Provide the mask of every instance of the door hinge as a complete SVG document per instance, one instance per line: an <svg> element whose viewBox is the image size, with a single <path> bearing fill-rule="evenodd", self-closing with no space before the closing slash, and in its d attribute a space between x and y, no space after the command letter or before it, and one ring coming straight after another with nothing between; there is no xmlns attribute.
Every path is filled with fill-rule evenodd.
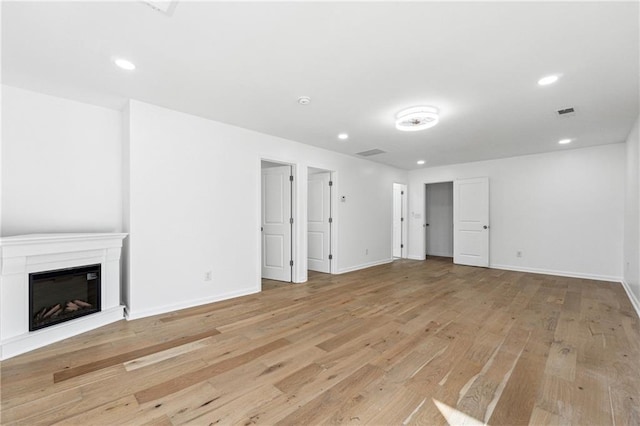
<svg viewBox="0 0 640 426"><path fill-rule="evenodd" d="M332 217L329 218L329 223L332 223Z"/></svg>
<svg viewBox="0 0 640 426"><path fill-rule="evenodd" d="M404 191L401 191L401 195L404 195Z"/></svg>
<svg viewBox="0 0 640 426"><path fill-rule="evenodd" d="M332 254L329 254L328 258L330 259L328 260L332 260L333 257Z"/></svg>
<svg viewBox="0 0 640 426"><path fill-rule="evenodd" d="M294 223L294 219L292 218L291 217L289 223L292 224Z"/></svg>
<svg viewBox="0 0 640 426"><path fill-rule="evenodd" d="M401 218L401 222L405 221L404 220L404 218Z"/></svg>
<svg viewBox="0 0 640 426"><path fill-rule="evenodd" d="M294 179L293 175L290 175L289 179L292 183Z"/></svg>
<svg viewBox="0 0 640 426"><path fill-rule="evenodd" d="M331 181L329 181L329 186L332 186L333 184L333 182Z"/></svg>
<svg viewBox="0 0 640 426"><path fill-rule="evenodd" d="M290 260L289 265L292 267L294 264L293 260Z"/></svg>
<svg viewBox="0 0 640 426"><path fill-rule="evenodd" d="M404 246L405 245L401 244L401 248L404 248Z"/></svg>

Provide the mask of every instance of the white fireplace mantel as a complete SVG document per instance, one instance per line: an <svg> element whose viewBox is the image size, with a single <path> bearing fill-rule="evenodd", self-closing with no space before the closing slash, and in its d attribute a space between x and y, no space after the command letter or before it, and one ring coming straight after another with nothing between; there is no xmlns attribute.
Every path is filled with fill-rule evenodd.
<svg viewBox="0 0 640 426"><path fill-rule="evenodd" d="M33 234L0 238L0 359L5 359L99 327L123 318L124 308L120 303L120 261L122 242L127 235L123 233L78 233L76 234ZM39 272L83 266L101 263L101 294L102 308L99 312L29 333L29 300L29 274Z"/></svg>

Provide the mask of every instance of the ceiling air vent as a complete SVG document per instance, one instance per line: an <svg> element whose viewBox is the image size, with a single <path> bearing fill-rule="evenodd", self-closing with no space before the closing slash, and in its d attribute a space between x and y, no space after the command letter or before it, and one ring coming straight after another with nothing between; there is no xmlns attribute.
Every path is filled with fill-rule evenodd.
<svg viewBox="0 0 640 426"><path fill-rule="evenodd" d="M568 117L573 116L576 114L575 109L574 107L565 107L567 108L563 108L559 109L556 111L558 116L563 117Z"/></svg>
<svg viewBox="0 0 640 426"><path fill-rule="evenodd" d="M385 153L385 151L378 149L371 149L371 150L360 152L355 154L357 155L365 157L372 156L380 154Z"/></svg>

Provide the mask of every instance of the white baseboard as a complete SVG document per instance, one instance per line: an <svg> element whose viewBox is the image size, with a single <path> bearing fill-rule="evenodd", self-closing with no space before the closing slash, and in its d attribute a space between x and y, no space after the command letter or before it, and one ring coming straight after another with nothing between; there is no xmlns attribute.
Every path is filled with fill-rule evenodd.
<svg viewBox="0 0 640 426"><path fill-rule="evenodd" d="M622 277L580 273L574 272L561 271L517 266L509 265L490 264L489 268L512 271L533 273L567 277L578 278L602 281L613 282L617 283L622 281Z"/></svg>
<svg viewBox="0 0 640 426"><path fill-rule="evenodd" d="M425 258L423 255L422 257L413 255L409 255L408 258L408 259L415 260L425 260Z"/></svg>
<svg viewBox="0 0 640 426"><path fill-rule="evenodd" d="M341 274L351 272L358 270L365 269L371 267L389 263L393 262L393 258L388 258L390 259L385 259L381 260L358 265L351 267L340 269L337 272L337 274Z"/></svg>
<svg viewBox="0 0 640 426"><path fill-rule="evenodd" d="M133 310L128 307L125 308L125 316L127 320L132 320L157 315L163 314L179 310L207 304L247 295L259 293L260 289L253 288L249 289L244 289L226 293L207 298L189 300L173 304L159 306L150 309L138 310Z"/></svg>
<svg viewBox="0 0 640 426"><path fill-rule="evenodd" d="M48 345L83 333L123 319L123 310L124 306L120 306L112 308L49 327L10 338L0 342L0 359L4 360Z"/></svg>
<svg viewBox="0 0 640 426"><path fill-rule="evenodd" d="M636 296L632 291L629 284L624 280L621 281L623 287L633 306L639 318L640 318L640 302Z"/></svg>

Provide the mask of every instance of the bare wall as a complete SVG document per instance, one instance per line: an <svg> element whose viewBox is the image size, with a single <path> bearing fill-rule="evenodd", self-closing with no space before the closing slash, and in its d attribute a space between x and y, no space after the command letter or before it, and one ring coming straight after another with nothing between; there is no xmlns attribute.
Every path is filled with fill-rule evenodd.
<svg viewBox="0 0 640 426"><path fill-rule="evenodd" d="M129 315L138 317L260 291L260 159L295 163L297 244L294 259L297 264L296 281L306 281L306 195L308 166L334 171L335 193L346 197L346 202L335 204L338 272L342 272L391 261L392 182L406 182L408 172L367 161L132 100L128 112L128 156L129 207L125 223L129 223ZM204 271L213 271L213 281L203 281Z"/></svg>
<svg viewBox="0 0 640 426"><path fill-rule="evenodd" d="M121 146L121 112L7 86L2 86L2 236L33 233L70 232L103 232L120 231L122 227Z"/></svg>
<svg viewBox="0 0 640 426"><path fill-rule="evenodd" d="M490 263L491 267L620 281L622 277L622 249L623 233L625 148L624 144L610 144L591 148L562 150L550 153L422 169L410 171L410 257L419 258L424 252L422 225L425 183L451 181L456 179L488 176L490 184ZM522 258L516 257L516 251L522 251Z"/></svg>

